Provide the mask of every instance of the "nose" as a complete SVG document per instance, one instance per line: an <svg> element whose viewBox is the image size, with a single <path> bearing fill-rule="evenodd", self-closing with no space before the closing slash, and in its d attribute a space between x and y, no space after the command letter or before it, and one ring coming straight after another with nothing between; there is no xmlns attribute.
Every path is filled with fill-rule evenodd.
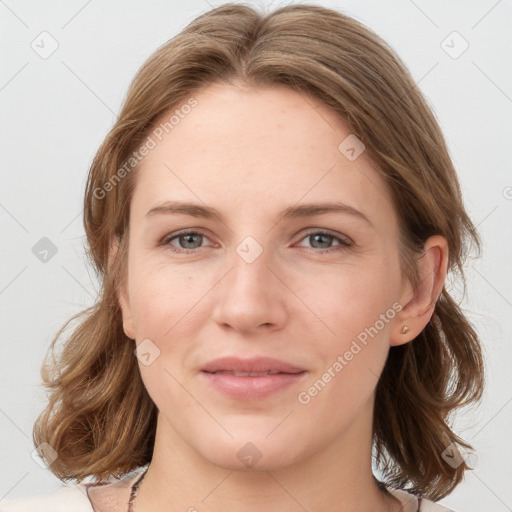
<svg viewBox="0 0 512 512"><path fill-rule="evenodd" d="M288 319L288 312L286 298L290 293L283 282L284 280L270 263L265 251L252 262L247 261L235 253L232 259L232 266L217 287L215 308L213 314L214 321L224 329L229 328L242 334L249 334L264 331L269 332L282 329Z"/></svg>

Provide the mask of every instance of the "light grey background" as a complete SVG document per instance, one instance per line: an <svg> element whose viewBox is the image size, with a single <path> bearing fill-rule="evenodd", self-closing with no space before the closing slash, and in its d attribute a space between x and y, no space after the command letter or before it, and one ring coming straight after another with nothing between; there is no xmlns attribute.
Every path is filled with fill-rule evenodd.
<svg viewBox="0 0 512 512"><path fill-rule="evenodd" d="M1 48L0 101L2 113L0 215L2 235L0 277L1 346L0 407L0 499L53 492L61 483L32 459L31 427L45 400L39 374L42 359L54 333L67 318L92 303L98 286L84 256L81 208L86 174L94 153L112 125L133 74L152 52L199 14L223 2L200 0L177 1L63 0L55 2L0 0ZM453 289L484 342L489 380L482 405L456 417L456 431L479 451L476 470L466 473L465 481L441 503L461 512L512 511L511 461L512 391L512 278L510 269L512 213L512 175L510 167L512 104L512 76L510 62L512 46L512 4L511 0L461 1L392 0L388 2L340 0L319 2L346 12L376 31L396 49L427 96L445 134L461 182L466 206L484 240L483 258L467 264L468 292L464 299L456 282ZM50 238L58 252L44 263L31 250L42 237ZM51 56L37 54L50 51L53 38L59 46ZM276 0L259 3L274 8L283 4ZM456 58L465 41L470 47Z"/></svg>

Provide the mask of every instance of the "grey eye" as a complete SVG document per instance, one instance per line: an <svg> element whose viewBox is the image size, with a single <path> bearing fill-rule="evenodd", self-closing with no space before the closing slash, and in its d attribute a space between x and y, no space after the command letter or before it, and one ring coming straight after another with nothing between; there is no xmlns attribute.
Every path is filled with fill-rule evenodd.
<svg viewBox="0 0 512 512"><path fill-rule="evenodd" d="M320 249L328 248L332 245L329 245L335 240L334 236L323 233L312 234L307 236L313 248L322 248Z"/></svg>
<svg viewBox="0 0 512 512"><path fill-rule="evenodd" d="M180 248L187 249L195 249L201 247L202 243L203 235L196 233L188 233L180 235L174 238L179 241Z"/></svg>

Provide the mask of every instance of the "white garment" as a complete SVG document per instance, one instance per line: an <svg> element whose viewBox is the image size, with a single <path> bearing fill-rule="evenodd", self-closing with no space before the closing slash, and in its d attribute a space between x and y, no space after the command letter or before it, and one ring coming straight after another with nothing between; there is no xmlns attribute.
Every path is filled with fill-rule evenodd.
<svg viewBox="0 0 512 512"><path fill-rule="evenodd" d="M94 512L87 493L86 484L76 484L65 486L51 494L0 501L0 512ZM413 495L404 491L398 490L388 489L403 505L403 512L417 512L418 508L418 499ZM421 503L420 512L455 512L450 509L426 499L422 498ZM137 472L135 475L132 473L120 479L108 479L109 482L125 482L131 485L141 472ZM103 488L112 484L105 484Z"/></svg>

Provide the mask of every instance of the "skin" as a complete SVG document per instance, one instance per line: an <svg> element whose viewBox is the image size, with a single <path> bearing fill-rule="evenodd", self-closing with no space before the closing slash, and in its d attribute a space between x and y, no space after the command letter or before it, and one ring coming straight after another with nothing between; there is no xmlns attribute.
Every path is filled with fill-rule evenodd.
<svg viewBox="0 0 512 512"><path fill-rule="evenodd" d="M141 161L131 204L127 280L119 297L125 333L139 344L147 338L161 353L150 365L139 364L144 383L159 412L154 457L136 498L136 511L167 510L234 511L264 511L335 510L340 511L401 510L398 500L380 491L373 480L371 465L371 428L376 385L391 346L411 342L429 321L446 275L448 254L446 239L437 235L428 239L419 265L422 282L415 290L403 279L399 265L398 222L388 189L364 152L351 162L337 148L352 131L327 106L284 86L259 88L214 84L194 95L199 104ZM263 355L281 359L307 371L298 384L260 400L237 400L224 396L204 382L199 373L200 366L218 357L235 354L244 357ZM402 308L307 405L296 398L322 376L365 328L371 326L397 302ZM280 212L291 205L340 201L362 211L374 226L348 213L329 213L307 218L281 219ZM218 209L224 222L181 214L146 215L151 208L170 200L190 201ZM264 251L250 264L235 251L247 236L252 236ZM248 441L263 455L254 467L248 469L236 455ZM347 248L336 238L312 236L309 227L353 242ZM185 228L202 236L174 238L168 236ZM406 334L399 333L405 323L410 328ZM158 243L167 236L167 246Z"/></svg>

